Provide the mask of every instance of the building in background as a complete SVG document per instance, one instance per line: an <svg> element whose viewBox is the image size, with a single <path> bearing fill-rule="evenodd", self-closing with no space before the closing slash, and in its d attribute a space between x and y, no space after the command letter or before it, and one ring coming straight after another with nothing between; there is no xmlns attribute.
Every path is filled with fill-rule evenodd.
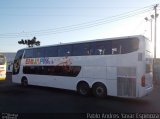
<svg viewBox="0 0 160 119"><path fill-rule="evenodd" d="M0 53L4 54L7 60L7 72L12 72L12 69L13 63L16 53L12 52L0 52Z"/></svg>

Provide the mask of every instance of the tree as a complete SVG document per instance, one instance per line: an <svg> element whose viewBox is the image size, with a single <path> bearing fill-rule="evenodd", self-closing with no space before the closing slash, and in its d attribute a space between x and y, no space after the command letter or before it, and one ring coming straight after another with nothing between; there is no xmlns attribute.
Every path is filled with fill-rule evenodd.
<svg viewBox="0 0 160 119"><path fill-rule="evenodd" d="M28 47L40 46L40 41L36 41L36 37L33 37L30 41L30 39L23 40L25 39L21 39L21 41L18 41L18 44L28 45Z"/></svg>

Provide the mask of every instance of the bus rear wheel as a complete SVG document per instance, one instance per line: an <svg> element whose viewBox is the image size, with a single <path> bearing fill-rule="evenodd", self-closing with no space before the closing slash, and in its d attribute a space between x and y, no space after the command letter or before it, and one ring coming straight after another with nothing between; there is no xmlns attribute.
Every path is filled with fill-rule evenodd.
<svg viewBox="0 0 160 119"><path fill-rule="evenodd" d="M102 83L98 83L100 82L93 84L92 88L92 92L94 96L101 98L108 96L107 95L107 90L106 86Z"/></svg>
<svg viewBox="0 0 160 119"><path fill-rule="evenodd" d="M80 95L87 96L90 94L90 88L88 83L86 82L79 82L77 86L77 91Z"/></svg>
<svg viewBox="0 0 160 119"><path fill-rule="evenodd" d="M26 77L23 77L21 81L21 85L24 87L27 87L28 85L28 81Z"/></svg>

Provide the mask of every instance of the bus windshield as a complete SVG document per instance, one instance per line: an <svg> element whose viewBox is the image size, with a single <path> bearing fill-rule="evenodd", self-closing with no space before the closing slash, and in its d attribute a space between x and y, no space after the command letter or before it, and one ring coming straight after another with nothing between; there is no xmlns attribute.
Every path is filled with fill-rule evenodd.
<svg viewBox="0 0 160 119"><path fill-rule="evenodd" d="M6 57L2 54L0 54L0 80L5 80L6 78Z"/></svg>
<svg viewBox="0 0 160 119"><path fill-rule="evenodd" d="M0 65L4 65L5 63L5 57L2 55L0 55Z"/></svg>

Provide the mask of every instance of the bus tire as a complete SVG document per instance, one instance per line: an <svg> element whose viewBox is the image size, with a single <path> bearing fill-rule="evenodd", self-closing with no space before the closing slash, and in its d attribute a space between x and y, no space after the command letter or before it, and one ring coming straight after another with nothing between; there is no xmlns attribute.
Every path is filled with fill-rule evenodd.
<svg viewBox="0 0 160 119"><path fill-rule="evenodd" d="M26 77L23 77L21 81L21 85L24 87L27 87L28 85L28 81Z"/></svg>
<svg viewBox="0 0 160 119"><path fill-rule="evenodd" d="M80 82L77 84L77 91L80 95L87 96L90 94L90 88L88 83L84 81Z"/></svg>
<svg viewBox="0 0 160 119"><path fill-rule="evenodd" d="M107 89L105 85L102 83L98 82L94 84L93 84L92 88L92 92L95 97L97 97L102 98L107 96Z"/></svg>

